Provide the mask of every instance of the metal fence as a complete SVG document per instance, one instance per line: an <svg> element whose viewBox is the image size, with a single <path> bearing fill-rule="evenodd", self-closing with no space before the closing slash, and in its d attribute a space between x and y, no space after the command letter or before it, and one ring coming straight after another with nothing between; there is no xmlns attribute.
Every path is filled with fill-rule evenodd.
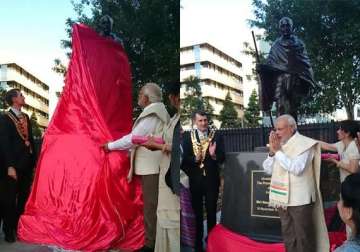
<svg viewBox="0 0 360 252"><path fill-rule="evenodd" d="M269 127L260 127L256 128L247 128L225 129L219 129L218 133L222 135L224 140L225 150L227 152L239 152L254 151L256 147L261 147L265 146L268 142L268 138L270 130ZM338 126L338 122L330 122L328 123L322 123L310 124L298 125L298 129L300 133L304 135L315 139L320 140L331 143L333 143L337 141L336 131ZM189 134L189 132L185 132L185 134Z"/></svg>

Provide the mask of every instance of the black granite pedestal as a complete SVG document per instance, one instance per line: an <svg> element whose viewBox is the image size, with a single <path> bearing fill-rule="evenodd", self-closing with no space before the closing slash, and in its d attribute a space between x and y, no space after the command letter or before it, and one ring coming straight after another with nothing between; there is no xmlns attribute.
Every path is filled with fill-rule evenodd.
<svg viewBox="0 0 360 252"><path fill-rule="evenodd" d="M249 237L255 240L265 242L278 242L282 241L281 232L281 226L277 211L275 209L268 206L270 180L271 176L266 174L263 170L262 165L267 156L266 148L253 152L249 152L227 153L224 171L224 189L223 194L221 222L224 226L232 231ZM332 166L329 162L323 161L321 167L320 187L325 207L333 207L338 199L340 186L339 181L339 173L338 168ZM329 225L329 230L338 228L338 222L335 217L334 223Z"/></svg>
<svg viewBox="0 0 360 252"><path fill-rule="evenodd" d="M262 164L266 157L268 152L242 152L240 153L228 153L227 156L224 171L224 187L221 222L224 226L233 231L247 236L255 240L266 242L278 242L282 240L281 235L281 226L277 211L275 209L268 206L270 176L263 171Z"/></svg>

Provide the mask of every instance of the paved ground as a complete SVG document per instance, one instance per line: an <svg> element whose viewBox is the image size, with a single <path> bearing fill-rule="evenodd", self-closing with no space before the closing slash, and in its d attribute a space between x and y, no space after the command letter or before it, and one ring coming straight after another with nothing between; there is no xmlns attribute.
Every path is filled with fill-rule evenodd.
<svg viewBox="0 0 360 252"><path fill-rule="evenodd" d="M0 246L0 251L3 252L48 252L63 251L61 250L55 250L51 248L43 246L39 246L27 244L19 242L14 243L10 244L5 242L3 239L3 237L1 237ZM191 252L195 251L191 248L187 247L182 247L181 250L181 252Z"/></svg>
<svg viewBox="0 0 360 252"><path fill-rule="evenodd" d="M0 251L3 252L52 252L53 250L47 247L41 246L31 245L23 243L18 242L14 243L11 243L11 244L4 241L3 237L1 237L0 244Z"/></svg>
<svg viewBox="0 0 360 252"><path fill-rule="evenodd" d="M0 233L0 252L72 252L68 250L66 250L56 249L45 246L41 246L28 244L20 242L12 243L8 243L4 241L4 237L1 231ZM193 252L193 249L189 247L182 247L180 252ZM206 221L204 221L204 237L208 236L207 235L207 230ZM217 220L219 223L221 213L219 211L217 214Z"/></svg>
<svg viewBox="0 0 360 252"><path fill-rule="evenodd" d="M42 246L24 243L22 242L8 243L4 241L4 237L2 231L0 234L0 251L3 252L65 252L65 250L56 249L45 246Z"/></svg>

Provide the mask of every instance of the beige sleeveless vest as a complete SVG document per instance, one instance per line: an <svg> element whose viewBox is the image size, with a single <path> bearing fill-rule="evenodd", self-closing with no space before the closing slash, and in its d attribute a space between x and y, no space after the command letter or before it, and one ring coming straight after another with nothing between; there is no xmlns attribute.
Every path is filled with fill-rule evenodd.
<svg viewBox="0 0 360 252"><path fill-rule="evenodd" d="M285 170L280 166L280 162L275 161L274 166L274 176L276 176L276 172L289 173L284 176L288 176L288 199L287 206L296 206L305 205L316 201L315 190L315 185L313 167L313 162L311 161L307 163L305 168L303 172L299 175L295 175ZM314 151L314 147L317 142L311 138L305 137L299 134L300 133L295 133L288 141L285 145L282 146L282 150L287 157L294 158L308 150L310 150L310 156Z"/></svg>
<svg viewBox="0 0 360 252"><path fill-rule="evenodd" d="M329 251L330 247L327 229L325 221L324 212L320 190L320 167L321 161L320 154L321 156L320 146L316 140L309 138L298 133L295 134L286 144L282 146L282 150L288 157L293 158L298 155L309 149L313 150L314 156L310 163L309 161L303 173L298 176L293 175L287 171L280 167L280 163L275 160L271 184L277 175L285 179L287 173L288 179L288 201L287 206L296 206L308 204L313 201L314 202L313 217L312 215L316 236L317 248L315 252L322 252Z"/></svg>
<svg viewBox="0 0 360 252"><path fill-rule="evenodd" d="M158 174L162 155L161 151L151 151L141 146L137 146L131 153L131 174L133 171L138 175L143 175ZM155 131L151 133L153 136L162 137L164 129L167 124L169 120L169 115L163 103L153 103L143 111L134 123L133 127L134 129L141 119L147 116L152 115L156 115L158 118L158 122Z"/></svg>

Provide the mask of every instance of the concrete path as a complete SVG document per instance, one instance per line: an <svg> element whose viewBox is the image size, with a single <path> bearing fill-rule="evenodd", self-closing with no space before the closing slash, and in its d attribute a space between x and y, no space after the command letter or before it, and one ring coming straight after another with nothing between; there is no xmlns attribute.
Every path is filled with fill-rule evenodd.
<svg viewBox="0 0 360 252"><path fill-rule="evenodd" d="M44 246L39 246L22 243L23 242L8 243L4 241L3 237L1 237L0 244L0 251L3 252L54 252L52 251L54 250Z"/></svg>

